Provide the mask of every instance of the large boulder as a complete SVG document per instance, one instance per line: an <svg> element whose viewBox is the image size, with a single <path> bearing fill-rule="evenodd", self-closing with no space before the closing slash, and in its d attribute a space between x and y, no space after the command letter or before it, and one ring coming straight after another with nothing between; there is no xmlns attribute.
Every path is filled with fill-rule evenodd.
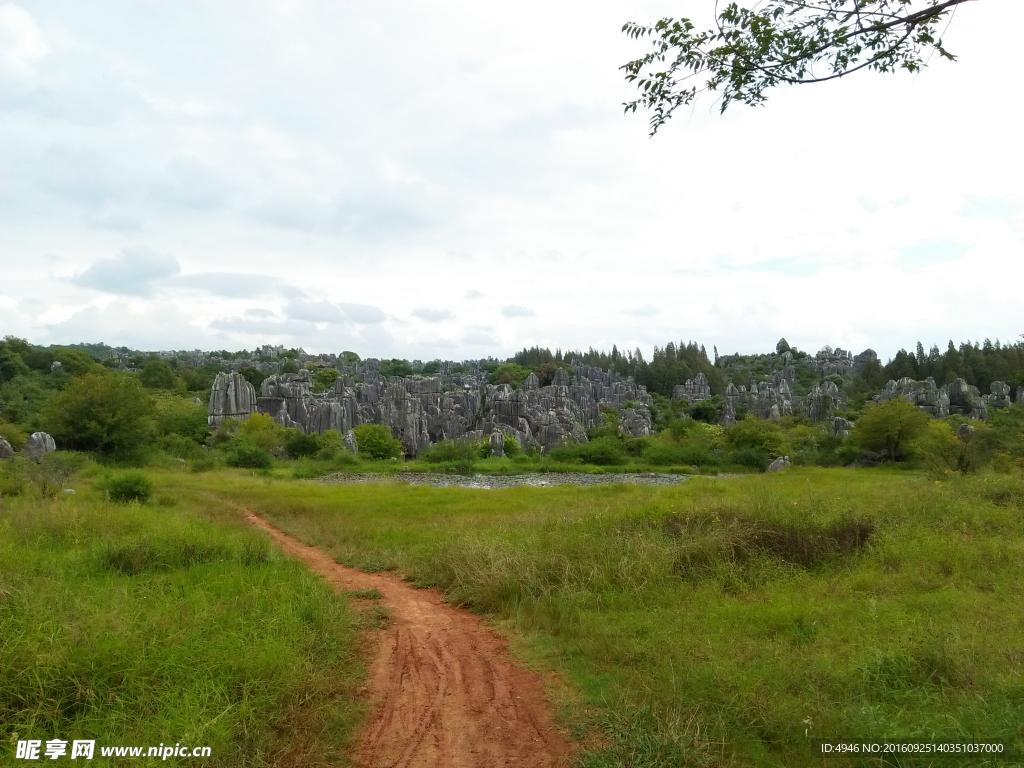
<svg viewBox="0 0 1024 768"><path fill-rule="evenodd" d="M24 446L24 451L35 461L41 461L46 454L54 452L56 448L53 438L48 434L44 432L35 432L29 437Z"/></svg>
<svg viewBox="0 0 1024 768"><path fill-rule="evenodd" d="M790 458L787 456L782 456L775 459L769 466L767 470L769 472L776 472L788 468L791 464Z"/></svg>
<svg viewBox="0 0 1024 768"><path fill-rule="evenodd" d="M991 394L984 398L988 406L996 408L1008 408L1013 404L1010 395L1011 389L1009 385L1001 381L993 381L990 387Z"/></svg>
<svg viewBox="0 0 1024 768"><path fill-rule="evenodd" d="M212 426L219 426L225 418L231 418L239 420L248 420L256 408L257 399L254 386L238 373L219 373L216 378L212 387L208 411L208 423Z"/></svg>
<svg viewBox="0 0 1024 768"><path fill-rule="evenodd" d="M490 453L491 457L500 458L504 458L504 451L505 437L503 432L499 430L496 430L491 433L489 437Z"/></svg>
<svg viewBox="0 0 1024 768"><path fill-rule="evenodd" d="M10 443L0 435L0 459L10 458L14 456L14 451Z"/></svg>

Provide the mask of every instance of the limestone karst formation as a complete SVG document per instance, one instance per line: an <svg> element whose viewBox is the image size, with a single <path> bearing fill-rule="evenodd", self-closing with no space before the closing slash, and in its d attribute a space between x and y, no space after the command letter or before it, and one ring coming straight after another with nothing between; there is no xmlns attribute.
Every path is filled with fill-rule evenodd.
<svg viewBox="0 0 1024 768"><path fill-rule="evenodd" d="M292 374L274 374L263 381L259 397L241 374L219 374L213 385L209 407L209 423L218 427L225 418L246 419L253 413L266 413L282 425L317 434L331 429L345 435L355 426L365 423L385 424L402 443L405 454L412 456L443 439L479 438L501 432L501 449L506 438L515 438L523 448L544 450L566 441L585 442L588 429L603 422L602 405L619 410L621 427L634 436L651 434L651 398L644 387L580 363L571 376L559 368L551 384L542 388L535 374L530 374L520 389L486 383L486 374L477 373L431 377L414 376L384 378L370 369L364 370L362 382L348 375L339 375L332 389L314 393L312 373L305 370Z"/></svg>

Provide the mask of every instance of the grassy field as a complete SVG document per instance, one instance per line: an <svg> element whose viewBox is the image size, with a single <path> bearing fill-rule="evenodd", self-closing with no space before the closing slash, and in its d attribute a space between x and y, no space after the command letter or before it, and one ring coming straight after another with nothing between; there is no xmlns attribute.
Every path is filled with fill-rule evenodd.
<svg viewBox="0 0 1024 768"><path fill-rule="evenodd" d="M80 739L97 740L93 765L126 765L140 761L100 757L100 746L155 746L162 743L211 747L211 758L167 758L167 764L226 766L302 766L345 765L350 742L366 715L355 691L363 677L362 618L304 567L275 553L267 541L218 503L211 506L194 497L186 504L166 489L152 505L106 503L84 483L76 482L78 494L47 499L33 493L0 499L0 764L29 764L14 758L16 740L39 739Z"/></svg>
<svg viewBox="0 0 1024 768"><path fill-rule="evenodd" d="M331 486L293 479L292 471L150 469L157 490L150 505L111 505L84 479L74 496L45 499L31 494L0 500L0 742L17 738L94 738L110 744L196 743L213 747L212 765L340 765L365 713L357 695L369 623L301 567L277 555L240 518L239 509L250 506L285 530L330 552L340 562L367 570L394 569L445 591L451 601L480 612L508 632L518 653L534 665L561 673L561 716L581 741L584 766L820 766L810 744L816 737L1022 740L1024 636L1024 477L992 474L938 481L908 471L795 469L776 474L721 478L695 477L675 488L620 485L477 490L384 484Z"/></svg>
<svg viewBox="0 0 1024 768"><path fill-rule="evenodd" d="M522 641L520 649L539 664L561 671L580 697L567 699L565 716L589 746L581 761L587 766L752 765L819 765L809 743L815 737L962 739L993 738L1021 741L1024 718L1024 616L1020 609L1024 595L1024 485L1019 475L992 475L939 482L902 471L800 469L772 475L721 479L695 478L675 489L628 486L529 488L489 491L402 486L329 486L239 474L182 478L231 503L249 506L307 542L322 546L341 562L368 570L397 569L424 585L439 586L456 602L488 615Z"/></svg>

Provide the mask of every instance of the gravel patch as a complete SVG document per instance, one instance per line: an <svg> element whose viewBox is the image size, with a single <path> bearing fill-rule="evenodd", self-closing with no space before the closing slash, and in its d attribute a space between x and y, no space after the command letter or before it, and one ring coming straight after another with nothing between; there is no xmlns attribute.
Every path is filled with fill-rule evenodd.
<svg viewBox="0 0 1024 768"><path fill-rule="evenodd" d="M440 487L457 487L489 490L524 486L535 487L546 487L564 485L589 486L609 484L628 484L658 486L676 486L686 481L692 476L684 474L640 473L614 473L600 474L578 473L536 473L517 475L462 475L408 472L395 474L373 473L335 473L313 481L325 484L359 484L389 482Z"/></svg>

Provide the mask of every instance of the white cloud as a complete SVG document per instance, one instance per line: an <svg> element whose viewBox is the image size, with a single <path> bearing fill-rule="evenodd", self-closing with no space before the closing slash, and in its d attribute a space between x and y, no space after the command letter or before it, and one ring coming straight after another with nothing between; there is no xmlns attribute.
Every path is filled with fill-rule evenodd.
<svg viewBox="0 0 1024 768"><path fill-rule="evenodd" d="M504 317L513 318L531 317L537 313L534 310L520 305L506 305L501 309L501 313Z"/></svg>
<svg viewBox="0 0 1024 768"><path fill-rule="evenodd" d="M1022 4L965 3L944 39L960 62L935 62L919 76L861 74L830 85L778 90L763 109L734 108L721 117L709 102L675 118L655 140L647 137L644 115L623 116L619 105L633 95L617 68L645 47L620 35L621 23L681 13L675 0L646 0L636 7L600 0L581 17L574 8L531 2L508 9L472 3L213 5L186 0L136 13L118 4L0 5L0 303L8 331L37 340L81 341L87 333L142 346L250 346L269 339L310 349L421 357L441 343L450 356L508 355L523 346L643 348L691 337L722 352L770 349L781 335L802 348L874 346L884 357L904 345L1019 335L1024 163L1012 93ZM879 125L895 126L911 154L893 145Z"/></svg>
<svg viewBox="0 0 1024 768"><path fill-rule="evenodd" d="M83 272L73 277L72 281L78 285L99 290L107 293L140 296L147 296L153 293L154 283L177 274L180 270L180 266L176 258L171 254L162 254L145 247L124 248L118 256L97 261Z"/></svg>
<svg viewBox="0 0 1024 768"><path fill-rule="evenodd" d="M10 3L0 6L0 67L23 76L31 74L36 64L48 55L49 49L33 17L19 6Z"/></svg>
<svg viewBox="0 0 1024 768"><path fill-rule="evenodd" d="M426 322L433 323L438 323L449 319L453 316L450 311L441 309L419 308L412 311L412 315Z"/></svg>

